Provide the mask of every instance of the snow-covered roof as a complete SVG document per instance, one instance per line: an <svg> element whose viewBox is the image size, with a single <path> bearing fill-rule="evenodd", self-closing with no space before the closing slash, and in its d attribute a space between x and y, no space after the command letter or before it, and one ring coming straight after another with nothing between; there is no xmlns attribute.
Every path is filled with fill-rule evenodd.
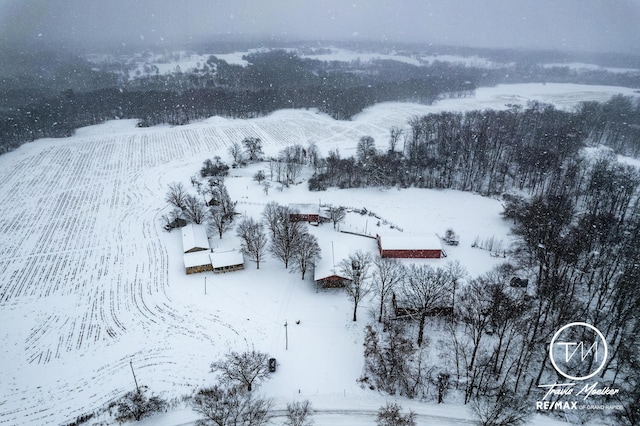
<svg viewBox="0 0 640 426"><path fill-rule="evenodd" d="M242 252L235 250L228 250L230 251L218 252L214 252L210 254L211 263L214 269L229 266L233 266L237 265L244 264L244 258Z"/></svg>
<svg viewBox="0 0 640 426"><path fill-rule="evenodd" d="M188 224L182 228L183 251L186 252L192 249L197 248L208 249L210 248L206 230L206 228L204 225L192 224Z"/></svg>
<svg viewBox="0 0 640 426"><path fill-rule="evenodd" d="M381 245L383 250L441 250L441 243L439 238L435 235L413 235L380 235Z"/></svg>
<svg viewBox="0 0 640 426"><path fill-rule="evenodd" d="M315 281L334 276L339 276L344 278L339 265L341 261L349 257L349 251L347 247L333 242L321 248L321 258L316 261L314 272L314 279Z"/></svg>
<svg viewBox="0 0 640 426"><path fill-rule="evenodd" d="M237 250L231 250L220 252L212 252L208 251L201 251L189 253L185 253L183 256L184 264L186 268L208 265L210 265L214 268L219 268L244 264L243 254Z"/></svg>
<svg viewBox="0 0 640 426"><path fill-rule="evenodd" d="M208 251L201 251L189 253L185 253L183 256L184 264L185 268L195 267L199 266L210 265L211 263L211 257L210 259L211 252L207 250Z"/></svg>
<svg viewBox="0 0 640 426"><path fill-rule="evenodd" d="M301 214L320 214L320 207L318 204L308 203L292 203L287 205L291 211L296 211Z"/></svg>

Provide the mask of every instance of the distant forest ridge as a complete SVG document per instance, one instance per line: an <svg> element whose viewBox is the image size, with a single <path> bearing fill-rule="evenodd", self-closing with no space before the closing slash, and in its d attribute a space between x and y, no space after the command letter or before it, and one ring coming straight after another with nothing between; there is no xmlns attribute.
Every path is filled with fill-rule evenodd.
<svg viewBox="0 0 640 426"><path fill-rule="evenodd" d="M349 62L325 61L300 57L294 51L277 49L250 53L244 56L247 66L231 64L212 56L200 67L190 71L161 74L152 69L132 79L122 77L128 73L114 69L112 63L100 70L93 64L70 54L61 55L43 51L35 56L14 52L0 67L0 71L5 77L0 82L0 153L11 151L26 142L48 137L64 137L72 135L75 129L117 118L137 118L142 126L162 124L182 125L214 115L241 118L261 116L282 108L316 108L338 119L347 119L376 103L388 101L409 101L429 104L440 98L470 96L477 87L506 83L539 82L563 82L640 87L640 76L636 73L610 72L603 70L577 72L566 67L547 67L524 60L505 68L482 68L463 64L434 61L428 64L418 65L392 60L353 61ZM599 106L589 105L590 110L601 108L595 121L605 127L595 132L608 134L615 132L614 148L631 155L638 155L638 104L630 99ZM34 70L26 75L24 70Z"/></svg>

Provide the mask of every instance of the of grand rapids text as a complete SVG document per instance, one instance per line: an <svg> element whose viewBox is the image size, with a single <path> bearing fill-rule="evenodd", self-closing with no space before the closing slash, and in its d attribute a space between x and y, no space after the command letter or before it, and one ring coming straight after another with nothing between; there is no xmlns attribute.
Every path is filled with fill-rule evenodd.
<svg viewBox="0 0 640 426"><path fill-rule="evenodd" d="M623 407L616 405L593 405L585 404L589 397L594 396L613 396L619 393L619 389L615 388L604 387L598 388L598 382L590 384L586 384L576 393L574 393L576 383L556 383L548 385L539 385L539 387L548 389L542 401L536 401L536 410L564 410L587 409L620 409ZM561 398L566 396L581 397L583 401L568 401L559 399L555 401L551 401L554 397Z"/></svg>

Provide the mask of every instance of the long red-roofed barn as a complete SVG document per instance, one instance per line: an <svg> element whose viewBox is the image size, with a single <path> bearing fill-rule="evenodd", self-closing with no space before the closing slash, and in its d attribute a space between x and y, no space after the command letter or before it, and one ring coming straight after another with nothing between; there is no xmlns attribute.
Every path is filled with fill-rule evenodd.
<svg viewBox="0 0 640 426"><path fill-rule="evenodd" d="M302 221L303 222L316 223L320 223L320 208L319 204L296 204L292 203L288 205L290 212L290 220L296 222Z"/></svg>
<svg viewBox="0 0 640 426"><path fill-rule="evenodd" d="M386 235L382 236L378 234L376 236L380 256L384 258L439 258L443 257L443 253L440 240L436 235L422 235L392 236Z"/></svg>

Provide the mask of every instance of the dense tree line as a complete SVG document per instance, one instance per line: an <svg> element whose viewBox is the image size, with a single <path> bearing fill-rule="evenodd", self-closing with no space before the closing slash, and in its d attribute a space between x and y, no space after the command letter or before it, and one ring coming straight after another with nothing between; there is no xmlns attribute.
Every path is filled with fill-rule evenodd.
<svg viewBox="0 0 640 426"><path fill-rule="evenodd" d="M133 76L131 65L123 62L93 64L67 53L61 54L30 46L24 49L2 51L0 68L0 153L13 149L25 142L44 137L63 137L72 134L74 129L116 118L138 118L143 126L164 123L178 125L214 115L237 117L249 117L268 113L281 108L316 107L338 119L346 119L373 103L394 100L430 102L445 94L456 96L468 94L479 85L521 82L566 82L640 87L637 74L605 71L577 71L561 66L551 67L539 65L541 60L561 62L567 58L539 52L519 55L515 52L483 51L482 55L508 65L489 69L437 61L424 62L420 66L396 61L384 60L340 62L302 58L289 50L269 50L245 55L246 66L234 65L213 57L196 69L161 75L154 65L146 65ZM629 68L637 66L637 58L603 58ZM426 55L424 47L406 46L406 55ZM323 49L298 47L300 52L323 53ZM471 55L479 52L456 52L455 54ZM383 46L375 46L381 53L388 49Z"/></svg>
<svg viewBox="0 0 640 426"><path fill-rule="evenodd" d="M368 137L359 141L355 158L342 159L336 151L321 161L320 171L310 183L351 187L361 185L400 185L456 189L503 196L505 219L512 221L516 242L510 250L510 261L483 275L457 284L463 274L458 268L402 267L379 261L373 280L383 313L384 300L393 293L395 308L382 317L385 326L368 329L365 341L365 369L362 380L375 388L416 398L429 393L428 388L441 386L435 377L436 369L448 365L446 374L453 377L451 384L464 392L465 402L472 404L481 417L510 417L508 395L533 396L538 384L557 382L558 377L549 360L548 346L554 333L563 325L580 319L601 330L610 348L607 360L597 377L600 385L622 389L616 397L597 399L603 403L621 403L625 408L615 414L623 424L636 424L640 397L636 371L640 358L630 344L640 329L640 300L635 289L640 277L640 170L620 162L611 150L583 152L584 141L600 142L606 139L593 117L611 107L620 111L638 107L620 98L603 106L589 105L576 113L561 112L538 104L522 110L438 114L414 119L403 141L404 149L380 154ZM446 363L425 366L421 352L425 323L444 306L452 307L447 324L450 337ZM398 316L410 319L416 326L405 332L383 319ZM415 345L406 336L418 334Z"/></svg>
<svg viewBox="0 0 640 426"><path fill-rule="evenodd" d="M629 97L618 95L605 103L589 102L583 103L579 111L580 120L585 124L588 135L592 142L607 145L619 153L635 157L640 157L640 102Z"/></svg>
<svg viewBox="0 0 640 426"><path fill-rule="evenodd" d="M6 152L25 142L46 137L63 137L71 135L74 129L116 118L138 118L142 127L164 123L180 125L211 116L248 117L266 114L282 108L318 108L338 119L347 119L364 108L378 102L400 100L431 102L444 93L464 94L474 90L478 72L462 67L452 67L444 71L408 65L401 73L392 62L373 63L365 73L355 67L304 59L281 49L247 55L248 66L233 65L212 57L204 71L165 75L151 74L129 81L112 81L110 86L100 79L95 88L85 86L75 87L57 93L41 92L44 96L25 97L23 102L16 104L18 96L12 96L11 108L0 110L0 152ZM35 90L24 86L23 92Z"/></svg>
<svg viewBox="0 0 640 426"><path fill-rule="evenodd" d="M449 188L489 195L501 194L513 189L525 190L533 194L560 190L565 187L575 188L584 177L585 159L578 154L585 144L609 143L619 149L631 153L640 152L640 138L636 134L640 128L633 120L640 120L638 112L639 104L627 98L615 98L605 104L586 104L577 112L560 111L548 105L533 103L526 108L514 107L501 111L443 112L411 119L409 132L392 129L387 152L378 151L372 138L365 136L358 143L355 157L342 158L338 150L331 151L326 158L321 159L318 171L309 181L310 190L322 190L329 186L344 188L371 186L388 186L438 188ZM619 125L612 119L614 115L629 118L622 124L618 118ZM614 108L616 113L604 114Z"/></svg>

